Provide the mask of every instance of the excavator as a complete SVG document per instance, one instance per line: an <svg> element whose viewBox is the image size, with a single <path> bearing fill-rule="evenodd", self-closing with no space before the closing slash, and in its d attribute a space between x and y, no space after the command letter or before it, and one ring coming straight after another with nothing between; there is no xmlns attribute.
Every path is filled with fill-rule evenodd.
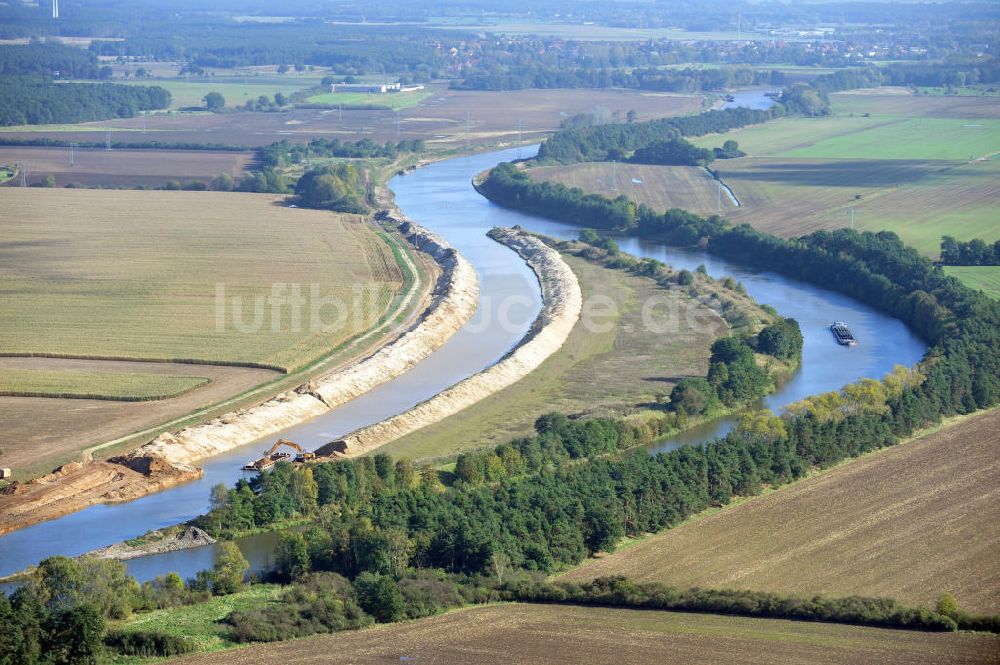
<svg viewBox="0 0 1000 665"><path fill-rule="evenodd" d="M299 463L313 460L317 456L312 452L304 451L301 446L291 441L284 439L280 439L267 451L263 452L262 456L256 460L250 461L241 468L245 471L263 471L269 469L276 463L280 461L288 461L292 457L291 453L285 452L278 452L278 449L283 446L289 447L296 451L294 461Z"/></svg>

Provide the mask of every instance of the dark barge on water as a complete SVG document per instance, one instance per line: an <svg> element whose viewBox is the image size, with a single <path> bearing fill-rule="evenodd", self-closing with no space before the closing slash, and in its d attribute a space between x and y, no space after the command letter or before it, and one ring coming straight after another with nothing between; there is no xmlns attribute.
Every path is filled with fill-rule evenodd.
<svg viewBox="0 0 1000 665"><path fill-rule="evenodd" d="M831 323L830 329L838 343L845 346L856 346L858 342L854 335L844 322L838 322Z"/></svg>

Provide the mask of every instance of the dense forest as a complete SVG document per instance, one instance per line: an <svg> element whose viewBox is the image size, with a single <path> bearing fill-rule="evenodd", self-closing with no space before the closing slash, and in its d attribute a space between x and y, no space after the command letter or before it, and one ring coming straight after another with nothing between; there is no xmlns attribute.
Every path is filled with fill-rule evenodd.
<svg viewBox="0 0 1000 665"><path fill-rule="evenodd" d="M0 125L71 123L101 120L112 118L127 118L136 116L139 112L168 108L170 101L170 93L161 87L122 85L107 83L54 83L39 79L22 77L0 77Z"/></svg>
<svg viewBox="0 0 1000 665"><path fill-rule="evenodd" d="M111 71L110 67L102 67L93 52L84 49L53 43L33 43L24 45L0 45L0 77L21 76L52 78L98 79L104 77L110 77Z"/></svg>
<svg viewBox="0 0 1000 665"><path fill-rule="evenodd" d="M763 122L782 115L785 110L782 106L777 105L768 110L753 110L743 107L721 110L712 110L700 114L621 124L604 124L581 128L562 129L551 136L541 145L537 158L539 162L566 163L589 161L623 160L632 152L658 141L687 136L699 136L711 133L721 133L729 130Z"/></svg>
<svg viewBox="0 0 1000 665"><path fill-rule="evenodd" d="M967 242L959 241L950 236L942 236L940 260L943 265L962 266L995 266L1000 265L1000 239L991 246L981 239L974 239Z"/></svg>

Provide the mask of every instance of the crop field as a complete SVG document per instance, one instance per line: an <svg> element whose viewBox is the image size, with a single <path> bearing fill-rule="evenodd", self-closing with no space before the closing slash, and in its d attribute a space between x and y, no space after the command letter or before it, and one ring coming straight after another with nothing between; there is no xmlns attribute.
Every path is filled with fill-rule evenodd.
<svg viewBox="0 0 1000 665"><path fill-rule="evenodd" d="M664 582L678 587L741 588L809 596L814 594L884 596L912 605L932 606L944 591L954 595L960 607L968 611L993 614L1000 611L1000 532L995 528L1000 518L1000 412L995 409L949 426L899 446L852 461L824 473L647 538L610 556L589 561L565 577L576 580L619 574L638 580Z"/></svg>
<svg viewBox="0 0 1000 665"><path fill-rule="evenodd" d="M324 93L312 96L307 99L307 103L350 106L371 106L388 107L395 110L413 107L429 96L431 92L415 91L413 92L406 92L379 94L353 93Z"/></svg>
<svg viewBox="0 0 1000 665"><path fill-rule="evenodd" d="M715 167L743 205L727 215L733 223L748 223L761 230L783 236L802 235L816 230L850 226L852 208L856 228L870 231L893 230L908 244L930 256L938 256L941 235L951 235L964 240L978 237L991 242L1000 237L1000 226L996 222L1000 209L1000 162L994 160L966 162L891 160L816 160L777 158L744 158L716 162Z"/></svg>
<svg viewBox="0 0 1000 665"><path fill-rule="evenodd" d="M69 141L95 141L95 131L105 131L110 123L116 140L133 142L160 141L205 142L244 146L266 145L281 140L303 143L315 138L353 140L367 137L379 142L407 139L422 139L444 148L462 148L467 140L473 147L517 140L520 119L522 140L536 139L557 128L560 122L575 114L598 111L609 116L617 111L622 119L629 110L635 110L640 120L696 112L702 108L702 96L611 89L601 90L527 90L504 92L451 90L439 87L429 87L427 96L416 106L401 110L398 134L395 112L387 109L294 109L278 113L186 114L174 113L96 123L81 123L76 131L70 131L74 126L8 128L0 138L17 139L50 138Z"/></svg>
<svg viewBox="0 0 1000 665"><path fill-rule="evenodd" d="M644 203L655 210L664 211L670 208L680 208L704 215L715 214L719 203L722 210L729 212L736 209L724 191L719 195L717 183L704 169L684 166L667 166L590 162L561 166L551 166L532 168L528 172L535 180L557 182L589 192L595 192L613 198L621 194L638 203Z"/></svg>
<svg viewBox="0 0 1000 665"><path fill-rule="evenodd" d="M950 266L945 268L946 273L957 278L971 288L981 290L992 297L1000 299L1000 266Z"/></svg>
<svg viewBox="0 0 1000 665"><path fill-rule="evenodd" d="M198 364L126 363L122 360L191 360L203 363L249 363L293 371L333 352L350 339L371 328L394 304L404 282L391 247L360 218L320 211L286 208L276 196L203 192L161 192L7 188L0 191L0 208L18 213L0 218L0 288L4 293L4 315L0 320L0 348L5 354L80 356L96 359L82 366L76 359L0 358L0 367L23 370L162 374L210 378L210 384L166 401L134 403L30 397L0 397L0 444L6 465L32 464L37 471L45 461L65 460L72 451L162 423L236 395L276 378L274 371Z"/></svg>
<svg viewBox="0 0 1000 665"><path fill-rule="evenodd" d="M46 396L70 398L87 398L132 401L158 400L176 396L208 383L208 377L137 373L28 370L0 369L0 396Z"/></svg>
<svg viewBox="0 0 1000 665"><path fill-rule="evenodd" d="M918 160L964 160L981 158L1000 151L1000 119L992 117L971 120L949 117L871 117L838 115L824 118L783 118L764 124L731 131L722 136L715 134L697 138L691 142L703 147L716 147L726 139L738 140L741 149L754 157L790 157L816 159L895 159Z"/></svg>
<svg viewBox="0 0 1000 665"><path fill-rule="evenodd" d="M276 196L197 192L74 191L11 188L0 191L0 205L19 214L3 217L3 260L0 279L6 294L5 316L0 326L0 346L6 353L43 353L135 359L189 359L220 362L265 364L293 370L368 327L382 315L401 287L401 273L384 268L396 265L389 246L373 240L371 230L360 218L281 206ZM264 300L297 283L306 298L313 283L319 295L358 305L358 314L325 331L291 319L290 308L263 316ZM219 294L225 295L226 311L217 311ZM233 297L242 298L234 311ZM363 288L364 301L354 294Z"/></svg>
<svg viewBox="0 0 1000 665"><path fill-rule="evenodd" d="M452 455L461 450L500 443L533 432L533 424L539 415L552 411L600 416L624 416L655 408L656 394L668 394L679 378L704 375L708 369L709 347L716 336L726 330L726 323L712 311L698 304L688 318L689 301L678 294L664 292L651 280L602 267L573 256L563 255L578 277L586 303L614 302L614 310L608 315L592 316L590 325L578 322L564 346L534 371L515 384L456 415L383 446L379 449L395 456L407 456L417 459ZM642 309L647 302L658 302L656 324L668 325L667 314L674 311L673 326L667 334L650 330L643 322Z"/></svg>
<svg viewBox="0 0 1000 665"><path fill-rule="evenodd" d="M206 182L222 174L228 174L238 181L252 165L254 157L250 152L163 150L107 150L91 148L76 148L71 152L69 147L14 147L0 146L0 164L12 165L16 163L24 164L29 170L28 184L40 183L47 175L53 175L58 188L70 184L88 187L103 187L136 186L159 187L172 180L183 182L197 181ZM104 136L91 134L87 141L100 141ZM157 140L172 140L160 132Z"/></svg>
<svg viewBox="0 0 1000 665"><path fill-rule="evenodd" d="M764 231L784 236L799 236L816 230L850 226L852 208L856 228L873 231L889 229L928 256L937 257L942 234L966 240L978 237L991 242L1000 237L1000 227L995 223L1000 210L1000 166L995 158L1000 148L1000 107L992 97L912 95L901 89L882 89L831 95L834 115L824 118L789 118L720 135L703 136L693 141L705 147L719 146L723 139L735 139L750 156L732 160L718 160L714 166L744 205L726 215L735 223L748 223Z"/></svg>
<svg viewBox="0 0 1000 665"><path fill-rule="evenodd" d="M104 374L121 374L150 377L145 390L156 381L195 376L207 379L206 383L174 397L155 401L127 402L98 399L39 397L0 397L0 466L14 468L17 478L24 479L50 472L54 467L77 458L78 450L159 425L203 407L243 393L280 377L278 373L269 370L226 366L71 359L0 357L0 377L13 373L27 371L50 374L73 374L90 378L82 387L92 393L97 386L107 392L109 386Z"/></svg>
<svg viewBox="0 0 1000 665"><path fill-rule="evenodd" d="M287 97L294 93L319 84L322 77L316 75L276 76L250 76L246 77L220 76L208 78L196 77L192 80L174 79L135 79L125 82L130 84L162 87L171 93L171 109L198 107L204 107L203 98L211 92L218 92L224 96L227 108L241 106L248 100L256 100L261 94L273 100L275 93L282 93Z"/></svg>
<svg viewBox="0 0 1000 665"><path fill-rule="evenodd" d="M191 657L182 661L194 665L228 665L410 662L481 665L555 663L658 665L712 665L725 662L772 665L854 663L922 665L995 662L997 638L991 635L924 633L840 625L680 613L587 607L506 604L474 607L416 621Z"/></svg>

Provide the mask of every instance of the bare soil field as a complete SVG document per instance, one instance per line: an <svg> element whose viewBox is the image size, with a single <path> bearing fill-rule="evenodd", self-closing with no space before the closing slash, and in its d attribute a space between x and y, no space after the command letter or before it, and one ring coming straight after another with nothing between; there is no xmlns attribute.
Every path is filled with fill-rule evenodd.
<svg viewBox="0 0 1000 665"><path fill-rule="evenodd" d="M172 180L183 182L207 182L224 173L238 179L248 171L254 160L254 154L247 152L161 150L107 150L92 148L77 148L73 150L73 166L69 148L55 147L0 147L0 165L20 163L26 166L29 172L27 184L37 184L50 174L55 178L56 186L61 187L71 184L86 187L133 187L137 186L158 187ZM84 141L99 141L103 139L102 134L90 133ZM19 184L19 177L8 182L7 187ZM112 140L120 140L117 133Z"/></svg>
<svg viewBox="0 0 1000 665"><path fill-rule="evenodd" d="M621 194L638 203L644 203L655 210L664 211L670 208L680 208L703 215L715 214L719 203L723 212L732 212L736 207L725 192L719 193L716 181L703 169L697 167L630 164L614 164L603 162L590 162L561 166L550 166L533 168L527 171L536 180L561 183L570 187L577 187L587 192L594 192L613 198Z"/></svg>
<svg viewBox="0 0 1000 665"><path fill-rule="evenodd" d="M678 379L707 373L710 343L728 327L714 311L691 302L686 296L662 290L651 280L602 267L563 252L565 260L577 275L584 297L584 317L577 323L563 347L527 376L507 388L453 416L383 446L381 450L393 455L422 459L453 455L462 450L500 443L533 432L533 424L539 415L553 411L594 416L627 416L651 408L657 394L668 394ZM643 307L654 302L652 322L670 328L668 333L647 328L643 320ZM605 310L596 303L613 303L613 307Z"/></svg>
<svg viewBox="0 0 1000 665"><path fill-rule="evenodd" d="M960 634L936 634L829 624L620 609L513 604L475 607L417 621L178 659L178 663L234 665L330 663L383 663L407 661L456 665L564 663L659 665L713 665L724 663L787 665L859 663L930 665L949 663L996 663L997 643L996 636Z"/></svg>
<svg viewBox="0 0 1000 665"><path fill-rule="evenodd" d="M604 558L592 560L566 575L565 579L581 580L620 573L638 581L658 581L681 587L747 588L808 596L812 594L886 596L907 604L932 606L944 591L953 594L963 610L992 614L1000 611L1000 420L1000 409L970 418L904 444L839 466L835 469L648 538Z"/></svg>
<svg viewBox="0 0 1000 665"><path fill-rule="evenodd" d="M24 478L44 473L74 457L80 449L156 425L246 391L280 375L276 372L263 369L211 365L34 358L0 358L0 369L54 369L94 373L107 372L140 372L144 374L195 375L209 378L209 384L173 398L146 402L126 402L80 399L59 399L44 397L0 397L0 466L15 468L18 477Z"/></svg>
<svg viewBox="0 0 1000 665"><path fill-rule="evenodd" d="M245 146L260 146L283 140L302 144L314 138L352 140L367 137L380 142L407 139L421 139L448 148L463 147L467 139L472 146L515 141L518 137L518 121L521 120L521 137L525 140L537 138L557 128L560 122L572 115L598 110L609 115L617 110L622 117L632 109L643 119L697 112L702 108L703 97L695 95L656 94L622 90L530 90L503 92L475 91L457 91L436 87L419 105L400 111L398 133L395 113L390 110L352 109L297 109L279 113L167 114L113 121L113 140L133 142L158 141L198 142ZM55 127L19 128L0 132L0 138L50 138L71 141L103 141L108 121Z"/></svg>
<svg viewBox="0 0 1000 665"><path fill-rule="evenodd" d="M931 256L938 256L942 234L965 240L978 237L990 242L1000 238L1000 227L995 223L1000 209L1000 163L994 160L959 162L929 160L824 160L749 157L715 162L714 167L743 204L726 215L734 223L748 223L760 230L786 237L803 235L817 230L849 227L853 208L856 228L870 231L893 230L908 244Z"/></svg>

